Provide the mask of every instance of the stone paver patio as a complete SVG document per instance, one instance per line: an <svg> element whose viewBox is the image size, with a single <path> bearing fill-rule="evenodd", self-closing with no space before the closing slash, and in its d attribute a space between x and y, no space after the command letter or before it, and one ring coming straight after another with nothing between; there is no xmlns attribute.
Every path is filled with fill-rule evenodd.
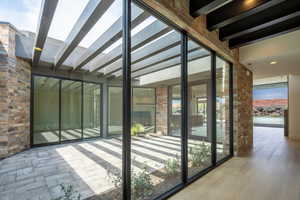
<svg viewBox="0 0 300 200"><path fill-rule="evenodd" d="M108 180L106 169L121 169L121 148L122 142L120 138L113 138L109 139L100 139L73 143L43 147L35 148L26 151L0 161L0 200L48 200L57 198L61 193L59 184L70 184L81 194L83 199L98 194L105 192L113 187L112 183ZM141 170L146 164L150 171L159 169L163 167L166 160L180 154L180 145L179 138L167 136L160 137L150 137L146 138L138 137L133 138L132 143L133 170Z"/></svg>

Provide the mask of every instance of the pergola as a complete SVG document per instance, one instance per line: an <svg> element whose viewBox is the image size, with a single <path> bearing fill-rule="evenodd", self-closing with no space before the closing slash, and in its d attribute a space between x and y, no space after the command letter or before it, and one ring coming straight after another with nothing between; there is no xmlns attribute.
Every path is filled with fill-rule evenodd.
<svg viewBox="0 0 300 200"><path fill-rule="evenodd" d="M79 46L80 43L101 17L107 12L109 8L114 2L114 0L90 0L77 20L65 41L60 41L47 37L59 0L43 0L40 12L36 34L22 34L18 35L17 56L31 61L33 68L45 67L49 68L54 72L60 69L64 69L70 72L77 72L96 75L105 78L117 78L122 77L122 40L122 15L108 28L87 48ZM132 78L137 78L142 76L181 64L180 43L180 35L169 26L154 18L151 22L141 27L141 24L150 18L150 14L132 3L131 28L133 29L140 26L140 30L131 37L131 70ZM188 45L189 61L199 59L209 55L208 51L189 41ZM112 48L109 52L104 53L108 48Z"/></svg>

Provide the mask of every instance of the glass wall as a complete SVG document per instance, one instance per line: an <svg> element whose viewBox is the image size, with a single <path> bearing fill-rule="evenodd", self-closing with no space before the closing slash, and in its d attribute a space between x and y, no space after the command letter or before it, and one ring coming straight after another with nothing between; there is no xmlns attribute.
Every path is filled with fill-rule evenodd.
<svg viewBox="0 0 300 200"><path fill-rule="evenodd" d="M34 87L33 112L34 116L33 127L33 145L41 144L59 142L59 96L60 80L58 79L46 77L34 77Z"/></svg>
<svg viewBox="0 0 300 200"><path fill-rule="evenodd" d="M277 83L258 85L253 86L253 111L254 119L253 117L254 125L257 126L280 127L284 127L284 112L288 107L288 85L287 82Z"/></svg>
<svg viewBox="0 0 300 200"><path fill-rule="evenodd" d="M128 44L123 44L122 33L128 24L122 25L122 0L115 0L109 9L111 14L107 14L106 20L101 19L104 23L113 16L109 25L97 32L97 38L87 46L88 50L77 60L79 64L75 69L86 71L87 76L91 73L96 73L103 85L81 81L34 76L33 111L33 144L44 144L103 136L95 141L71 145L70 151L80 154L83 161L94 174L99 182L89 185L97 195L99 199L122 199L122 187L131 185L124 193L135 200L150 200L158 197L163 198L173 189L186 186L190 181L200 176L204 170L210 170L217 166L215 162L225 158L229 158L231 150L232 134L230 125L232 116L230 92L231 84L230 75L231 71L229 63L216 56L213 51L208 50L182 32L167 24L167 20L160 20L142 7L132 3L131 29L131 61L125 67L132 70L125 79L131 78L131 101L124 99L123 80L123 58L129 56L123 54ZM213 74L214 70L214 58L216 58L216 74ZM88 51L95 49L97 53ZM71 54L76 57L78 52ZM216 113L211 112L216 108Z"/></svg>
<svg viewBox="0 0 300 200"><path fill-rule="evenodd" d="M131 71L131 78L133 87L144 87L142 88L133 88L132 103L133 107L132 116L131 139L131 199L138 200L153 199L163 194L176 186L182 182L181 175L181 141L179 137L170 136L168 120L169 102L169 87L175 85L180 85L181 69L181 56L180 58L181 47L180 42L181 34L146 11L144 10L145 14L150 16L138 26L132 29L131 39L132 43L131 48L131 56L132 60ZM180 127L181 116L179 112L177 116L178 123L177 131L181 132ZM135 12L136 6L132 6L132 12ZM156 120L156 129L152 128ZM181 98L179 93L178 98ZM148 89L150 87L155 89Z"/></svg>
<svg viewBox="0 0 300 200"><path fill-rule="evenodd" d="M83 83L83 113L83 137L86 138L90 138L100 136L101 115L101 104L102 106L101 97L100 86L99 84L87 83Z"/></svg>
<svg viewBox="0 0 300 200"><path fill-rule="evenodd" d="M216 125L217 129L216 131L217 135L216 140L217 138L217 153L216 158L217 156L217 161L221 159L230 155L230 111L229 107L230 105L229 90L230 86L229 81L230 67L229 63L218 57L216 59Z"/></svg>
<svg viewBox="0 0 300 200"><path fill-rule="evenodd" d="M108 90L108 135L118 135L122 134L122 115L123 111L122 95L122 87L109 87Z"/></svg>
<svg viewBox="0 0 300 200"><path fill-rule="evenodd" d="M76 140L85 138L98 137L101 135L101 88L99 84L89 83L80 81L62 80L56 78L39 76L33 76L34 85L33 98L34 96L33 111L33 145L55 143L72 140Z"/></svg>
<svg viewBox="0 0 300 200"><path fill-rule="evenodd" d="M191 40L188 40L188 61L187 65L188 77L188 176L191 177L197 174L203 170L207 168L212 165L212 161L211 154L212 156L211 147L212 142L211 131L209 128L211 123L208 119L210 118L208 110L210 106L211 100L210 90L211 78L211 59L210 52L203 48L202 46Z"/></svg>
<svg viewBox="0 0 300 200"><path fill-rule="evenodd" d="M77 81L63 80L62 79L61 94L61 141L79 139L82 137L82 115L81 117L82 109L82 82Z"/></svg>
<svg viewBox="0 0 300 200"><path fill-rule="evenodd" d="M132 122L133 126L143 126L144 128L144 132L147 133L153 133L155 130L155 106L156 108L155 101L155 89L151 88L133 88L132 94Z"/></svg>
<svg viewBox="0 0 300 200"><path fill-rule="evenodd" d="M170 105L169 108L169 135L176 136L180 137L181 135L181 89L180 85L176 85L174 86L170 86L169 93L170 98L169 105Z"/></svg>

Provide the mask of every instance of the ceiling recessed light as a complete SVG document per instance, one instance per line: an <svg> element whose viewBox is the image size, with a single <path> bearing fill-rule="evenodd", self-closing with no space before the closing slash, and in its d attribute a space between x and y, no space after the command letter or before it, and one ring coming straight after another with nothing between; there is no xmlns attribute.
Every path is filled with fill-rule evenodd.
<svg viewBox="0 0 300 200"><path fill-rule="evenodd" d="M269 63L272 65L277 64L277 61L273 61Z"/></svg>

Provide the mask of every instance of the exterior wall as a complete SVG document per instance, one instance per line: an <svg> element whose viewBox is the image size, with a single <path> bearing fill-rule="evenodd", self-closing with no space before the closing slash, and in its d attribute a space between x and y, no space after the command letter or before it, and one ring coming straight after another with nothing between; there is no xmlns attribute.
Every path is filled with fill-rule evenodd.
<svg viewBox="0 0 300 200"><path fill-rule="evenodd" d="M31 76L30 65L26 62L15 57L15 32L14 28L6 24L2 24L0 27L0 103L0 158L22 151L24 149L29 147L30 129L30 80Z"/></svg>
<svg viewBox="0 0 300 200"><path fill-rule="evenodd" d="M160 88L156 88L156 133L162 135L167 135L168 133L168 87L158 87Z"/></svg>

